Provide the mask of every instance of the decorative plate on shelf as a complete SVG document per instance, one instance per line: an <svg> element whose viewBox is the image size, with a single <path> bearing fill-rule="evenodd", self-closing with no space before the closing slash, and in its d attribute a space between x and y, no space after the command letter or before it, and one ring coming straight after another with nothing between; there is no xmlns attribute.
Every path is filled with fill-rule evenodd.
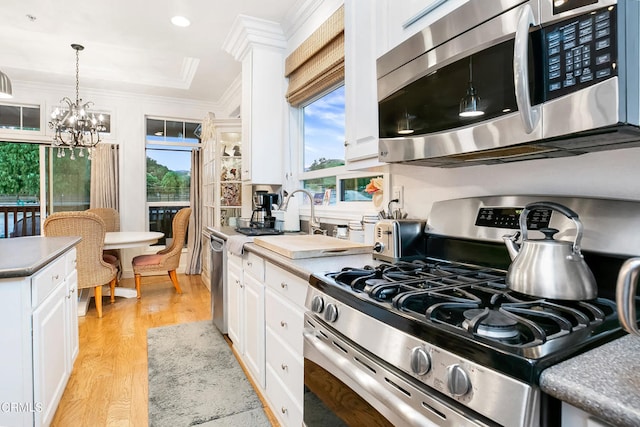
<svg viewBox="0 0 640 427"><path fill-rule="evenodd" d="M241 206L241 183L221 183L221 206Z"/></svg>

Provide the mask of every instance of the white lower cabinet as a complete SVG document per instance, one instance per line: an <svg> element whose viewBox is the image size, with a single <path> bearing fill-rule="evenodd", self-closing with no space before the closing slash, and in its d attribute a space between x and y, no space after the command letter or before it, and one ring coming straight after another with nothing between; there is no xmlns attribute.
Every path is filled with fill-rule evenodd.
<svg viewBox="0 0 640 427"><path fill-rule="evenodd" d="M227 287L229 295L228 304L228 334L236 349L253 378L261 387L265 388L265 370L264 299L264 263L263 259L253 254L249 253L241 257L229 253L227 265Z"/></svg>
<svg viewBox="0 0 640 427"><path fill-rule="evenodd" d="M35 425L46 425L50 424L59 401L64 391L68 376L68 365L66 343L62 336L65 326L67 316L65 305L67 298L67 286L62 282L33 313L34 398L34 402L42 404L42 411L35 411Z"/></svg>
<svg viewBox="0 0 640 427"><path fill-rule="evenodd" d="M301 278L267 261L250 251L241 256L229 254L227 262L227 287L229 295L228 334L247 369L254 380L260 387L271 409L282 426L301 426L303 421L303 400L304 378L303 341L304 304L308 284L307 280Z"/></svg>
<svg viewBox="0 0 640 427"><path fill-rule="evenodd" d="M265 300L266 342L266 369L267 373L266 396L282 426L301 426L303 419L303 399L304 377L303 342L304 302L308 285L307 281L279 267L267 262L265 270L266 295Z"/></svg>
<svg viewBox="0 0 640 427"><path fill-rule="evenodd" d="M3 405L0 411L0 425L15 426L46 426L50 425L65 388L78 352L77 287L77 274L75 269L76 251L71 249L31 276L15 278L0 279L0 348L0 376L2 383L0 390L0 401Z"/></svg>
<svg viewBox="0 0 640 427"><path fill-rule="evenodd" d="M244 293L242 279L243 274L242 269L242 261L241 257L232 254L228 254L227 269L227 278L228 304L227 325L229 338L233 342L237 352L242 355L244 351L243 339L242 341L244 323L243 309L244 303Z"/></svg>
<svg viewBox="0 0 640 427"><path fill-rule="evenodd" d="M265 345L264 322L265 299L264 284L247 273L244 277L244 296L245 302L244 306L245 314L245 361L247 366L260 386L265 388Z"/></svg>

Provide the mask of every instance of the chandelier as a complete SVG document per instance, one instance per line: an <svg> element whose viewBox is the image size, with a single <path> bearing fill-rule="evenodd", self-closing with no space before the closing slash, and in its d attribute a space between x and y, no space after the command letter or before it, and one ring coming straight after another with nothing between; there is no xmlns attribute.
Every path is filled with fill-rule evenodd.
<svg viewBox="0 0 640 427"><path fill-rule="evenodd" d="M79 157L84 157L84 150L86 147L90 160L92 156L92 148L101 141L100 132L104 132L106 128L103 123L104 118L102 114L97 115L88 111L93 104L92 102L83 102L79 95L79 52L85 48L81 45L77 44L71 44L71 46L76 52L76 90L75 103L70 98L65 97L60 101L61 106L57 107L51 115L51 120L49 126L54 132L52 147L58 148L57 157L65 157L65 148L69 149L71 154L70 159L75 159L74 149L79 148Z"/></svg>

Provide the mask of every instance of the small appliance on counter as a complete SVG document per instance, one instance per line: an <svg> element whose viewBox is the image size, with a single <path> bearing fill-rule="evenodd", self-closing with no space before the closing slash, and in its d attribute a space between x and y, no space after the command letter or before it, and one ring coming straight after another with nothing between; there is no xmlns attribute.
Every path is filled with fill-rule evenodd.
<svg viewBox="0 0 640 427"><path fill-rule="evenodd" d="M424 256L426 250L424 233L425 221L417 220L397 220L386 219L377 222L374 229L374 235L373 258L390 262L419 258Z"/></svg>
<svg viewBox="0 0 640 427"><path fill-rule="evenodd" d="M239 219L236 231L242 234L253 236L266 235L274 235L281 234L284 232L276 226L276 218L273 214L273 210L277 209L279 197L278 193L269 193L266 191L256 191L254 198L254 207L251 218L247 223L246 219Z"/></svg>

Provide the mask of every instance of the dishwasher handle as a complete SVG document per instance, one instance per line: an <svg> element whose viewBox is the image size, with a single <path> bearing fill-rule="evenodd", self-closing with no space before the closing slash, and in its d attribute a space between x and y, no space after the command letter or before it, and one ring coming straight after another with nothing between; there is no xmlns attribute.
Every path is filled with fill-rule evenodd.
<svg viewBox="0 0 640 427"><path fill-rule="evenodd" d="M212 236L211 235L210 242L210 247L212 251L217 252L222 252L224 249L225 241L216 237Z"/></svg>

